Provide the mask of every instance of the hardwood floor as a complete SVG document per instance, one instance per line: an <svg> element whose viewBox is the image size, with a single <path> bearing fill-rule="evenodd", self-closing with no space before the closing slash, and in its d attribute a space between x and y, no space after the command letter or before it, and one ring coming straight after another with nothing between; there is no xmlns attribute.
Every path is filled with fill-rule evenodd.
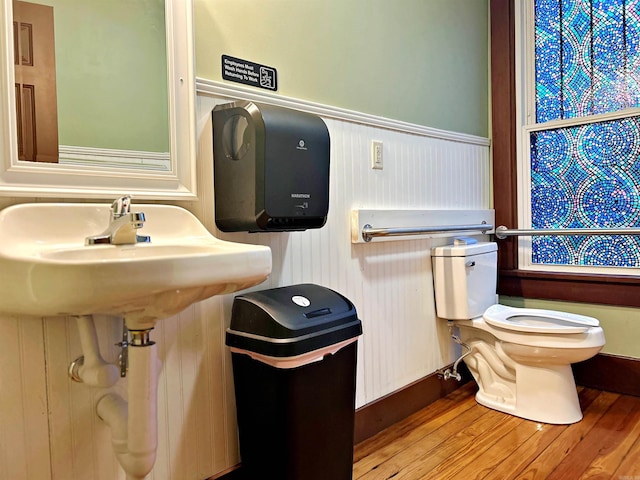
<svg viewBox="0 0 640 480"><path fill-rule="evenodd" d="M500 480L513 479L529 480L542 479L575 480L588 479L640 480L640 398L581 387L579 395L584 417L582 421L571 425L555 425L541 424L504 414L479 405L474 401L475 383L471 382L422 410L355 446L353 480L492 479Z"/></svg>

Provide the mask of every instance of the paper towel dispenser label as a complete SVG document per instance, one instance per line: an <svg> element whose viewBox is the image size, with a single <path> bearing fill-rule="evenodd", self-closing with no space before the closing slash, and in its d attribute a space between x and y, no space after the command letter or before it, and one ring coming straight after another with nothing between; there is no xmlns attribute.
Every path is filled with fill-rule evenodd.
<svg viewBox="0 0 640 480"><path fill-rule="evenodd" d="M231 81L274 91L277 91L277 69L253 62L233 57L226 55L222 55L222 76L224 80Z"/></svg>

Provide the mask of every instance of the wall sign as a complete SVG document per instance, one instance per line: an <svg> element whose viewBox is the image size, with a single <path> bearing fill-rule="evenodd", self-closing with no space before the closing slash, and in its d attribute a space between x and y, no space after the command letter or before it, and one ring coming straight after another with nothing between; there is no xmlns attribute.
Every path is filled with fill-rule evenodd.
<svg viewBox="0 0 640 480"><path fill-rule="evenodd" d="M277 72L275 68L240 59L226 55L222 55L222 75L223 79L252 86L275 91L277 90Z"/></svg>

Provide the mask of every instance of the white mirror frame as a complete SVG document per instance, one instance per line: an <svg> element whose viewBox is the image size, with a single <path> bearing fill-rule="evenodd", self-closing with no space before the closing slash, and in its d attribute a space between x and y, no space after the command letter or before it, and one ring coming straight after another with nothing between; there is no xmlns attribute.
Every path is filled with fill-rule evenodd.
<svg viewBox="0 0 640 480"><path fill-rule="evenodd" d="M193 7L192 0L166 0L165 7L169 109L171 171L163 172L116 168L26 162L18 160L15 109L13 54L12 0L0 0L0 24L3 30L0 36L0 153L0 196L56 197L61 198L113 198L124 193L132 194L136 199L159 199L192 200L197 198L196 185L196 136Z"/></svg>

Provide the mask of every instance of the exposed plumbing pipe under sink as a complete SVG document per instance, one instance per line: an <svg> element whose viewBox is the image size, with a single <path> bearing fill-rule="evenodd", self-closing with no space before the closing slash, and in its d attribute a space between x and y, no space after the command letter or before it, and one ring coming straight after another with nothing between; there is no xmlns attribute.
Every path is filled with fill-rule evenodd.
<svg viewBox="0 0 640 480"><path fill-rule="evenodd" d="M142 480L150 473L155 462L157 447L157 390L159 367L156 344L152 342L137 345L134 338L138 332L132 332L134 339L129 347L128 392L128 403L115 393L110 393L101 398L97 405L97 414L112 430L112 442L117 459L127 475L127 480Z"/></svg>
<svg viewBox="0 0 640 480"><path fill-rule="evenodd" d="M86 384L90 386L107 388L116 384L120 375L117 366L105 361L100 354L98 340L94 321L92 315L82 315L76 317L83 355L79 357L70 364L68 372L71 379L77 382Z"/></svg>
<svg viewBox="0 0 640 480"><path fill-rule="evenodd" d="M108 393L99 399L96 406L97 415L111 429L113 446L116 457L126 474L127 480L143 480L151 471L155 463L157 448L157 395L158 377L161 365L157 353L157 345L148 339L150 330L129 331L131 339L127 344L128 367L126 371L127 381L127 401L114 392ZM120 370L117 366L105 362L100 355L95 327L91 315L77 316L83 354L70 365L69 374L73 380L97 387L110 387L115 385L120 375Z"/></svg>

